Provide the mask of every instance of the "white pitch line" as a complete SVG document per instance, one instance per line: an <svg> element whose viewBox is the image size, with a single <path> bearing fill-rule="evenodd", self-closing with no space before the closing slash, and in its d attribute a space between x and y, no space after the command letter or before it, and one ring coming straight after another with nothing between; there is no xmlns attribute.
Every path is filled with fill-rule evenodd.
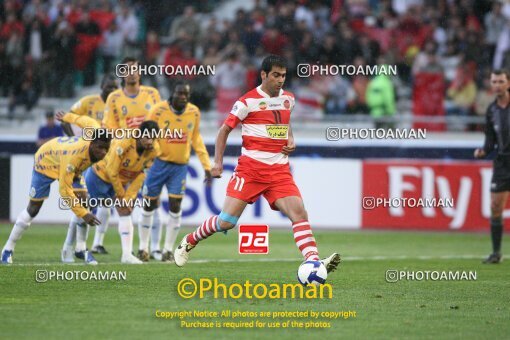
<svg viewBox="0 0 510 340"><path fill-rule="evenodd" d="M483 255L454 255L432 256L411 256L403 255L401 256L350 256L342 257L342 262L359 261L376 261L399 260L458 260L483 259ZM300 258L287 258L283 259L275 258L261 258L259 259L206 259L190 260L189 264L220 263L254 263L277 262L299 262L303 260ZM85 266L83 262L70 263L66 264L58 262L53 263L15 263L7 266ZM150 264L151 265L172 265L172 263L167 263L152 261L148 263L144 263L144 265ZM110 262L108 263L99 263L99 265L117 265L121 263ZM92 264L87 266L93 268ZM131 264L126 266L131 267Z"/></svg>

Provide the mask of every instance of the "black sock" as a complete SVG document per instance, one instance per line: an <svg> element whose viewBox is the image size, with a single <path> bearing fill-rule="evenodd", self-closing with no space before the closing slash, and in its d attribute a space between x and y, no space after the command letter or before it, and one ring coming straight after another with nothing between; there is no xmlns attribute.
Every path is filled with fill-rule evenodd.
<svg viewBox="0 0 510 340"><path fill-rule="evenodd" d="M502 238L503 232L503 222L502 217L498 217L500 218L491 218L491 237L493 248L493 252L496 253L500 253L501 249Z"/></svg>

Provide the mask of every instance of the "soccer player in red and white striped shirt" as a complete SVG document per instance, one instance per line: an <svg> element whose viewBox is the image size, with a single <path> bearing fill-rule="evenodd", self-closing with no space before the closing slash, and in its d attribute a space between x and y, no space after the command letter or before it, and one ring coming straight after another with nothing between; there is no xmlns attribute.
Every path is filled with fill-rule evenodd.
<svg viewBox="0 0 510 340"><path fill-rule="evenodd" d="M220 214L209 218L192 233L185 236L174 253L176 265L183 266L188 260L190 251L201 241L218 232L225 231L233 228L247 205L253 203L262 195L266 198L272 209L281 211L291 220L295 241L305 260L320 260L317 247L299 189L294 182L289 165L289 154L295 150L295 145L290 124L290 116L295 102L293 94L282 89L287 69L285 59L279 56L271 55L263 60L261 74L262 84L244 95L236 102L220 130L216 139L214 167L210 170L213 177L220 178L223 170L223 155L229 134L238 124L242 124L242 155L228 185L226 198ZM328 272L334 270L340 262L340 256L336 253L322 260Z"/></svg>

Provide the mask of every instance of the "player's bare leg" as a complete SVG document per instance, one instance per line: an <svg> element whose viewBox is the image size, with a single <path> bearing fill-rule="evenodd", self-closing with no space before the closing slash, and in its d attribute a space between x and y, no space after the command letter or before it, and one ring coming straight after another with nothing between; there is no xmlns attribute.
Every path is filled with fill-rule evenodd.
<svg viewBox="0 0 510 340"><path fill-rule="evenodd" d="M30 200L28 205L26 209L21 212L18 216L8 239L2 250L1 257L1 263L6 264L12 263L12 257L16 243L22 236L23 233L27 230L30 225L32 221L38 214L45 200L41 199L42 200Z"/></svg>
<svg viewBox="0 0 510 340"><path fill-rule="evenodd" d="M502 239L503 233L503 220L502 215L508 197L509 191L503 192L491 193L491 217L490 222L491 232L491 236L493 251L482 263L491 264L495 264L500 263L502 259L501 248Z"/></svg>
<svg viewBox="0 0 510 340"><path fill-rule="evenodd" d="M297 196L290 196L278 199L273 204L291 220L293 229L294 239L305 260L313 260L318 261L319 257L316 242L312 232L310 224L308 221L308 216L301 198ZM340 263L340 254L334 253L321 261L326 267L328 273L335 270Z"/></svg>
<svg viewBox="0 0 510 340"><path fill-rule="evenodd" d="M174 255L172 251L174 249L175 241L180 230L182 217L181 202L182 204L182 197L169 197L169 216L168 221L166 224L166 231L164 245L163 250L162 261L167 262L174 262Z"/></svg>
<svg viewBox="0 0 510 340"><path fill-rule="evenodd" d="M247 204L248 203L233 197L226 196L222 211L219 215L213 216L204 221L202 225L197 228L194 232L187 235L183 238L180 244L174 251L174 260L176 265L180 267L187 263L189 257L189 253L198 243L198 242L207 238L215 233L229 230L235 227L239 218L243 212Z"/></svg>

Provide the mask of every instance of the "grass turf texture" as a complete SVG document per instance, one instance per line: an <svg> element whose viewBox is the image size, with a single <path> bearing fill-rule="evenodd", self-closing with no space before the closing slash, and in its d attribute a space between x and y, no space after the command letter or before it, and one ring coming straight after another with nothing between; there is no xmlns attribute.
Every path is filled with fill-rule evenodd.
<svg viewBox="0 0 510 340"><path fill-rule="evenodd" d="M177 283L183 278L215 278L224 284L241 283L295 283L300 257L289 230L271 230L269 255L237 255L237 232L231 232L226 236L219 234L200 244L192 253L191 260L215 260L224 259L254 262L223 262L191 263L180 269L173 264L152 263L140 266L119 264L120 246L117 231L112 227L106 236L105 245L111 254L95 256L100 262L99 267L60 264L60 251L66 230L62 227L33 225L18 243L12 266L0 266L0 307L2 318L0 325L0 338L165 338L183 335L190 339L210 337L217 339L260 338L296 339L304 336L308 339L321 338L451 338L494 339L507 337L510 332L510 314L509 265L507 261L499 265L482 265L480 260L487 255L490 243L488 234L468 234L401 232L343 232L315 231L322 257L338 250L344 259L340 269L329 276L328 281L333 287L333 299L312 300L302 299L214 299L210 293L204 298L183 299L177 293ZM162 319L154 317L156 310L165 311L207 310L220 312L228 309L234 311L356 311L357 318L330 320L319 317L318 321L330 322L331 328L306 330L298 328L276 329L182 329L178 319ZM408 270L455 270L477 271L477 281L403 281L388 284L384 279L387 269ZM55 281L35 283L35 272L39 269L54 270L127 271L127 281ZM4 244L12 225L0 225L0 242ZM271 319L255 318L265 322L292 320L307 321L293 318ZM263 259L287 259L280 262L255 262ZM240 318L232 321L250 321L254 318ZM202 318L194 320L211 321L215 319ZM190 229L185 228L178 239ZM509 244L506 236L503 244Z"/></svg>

